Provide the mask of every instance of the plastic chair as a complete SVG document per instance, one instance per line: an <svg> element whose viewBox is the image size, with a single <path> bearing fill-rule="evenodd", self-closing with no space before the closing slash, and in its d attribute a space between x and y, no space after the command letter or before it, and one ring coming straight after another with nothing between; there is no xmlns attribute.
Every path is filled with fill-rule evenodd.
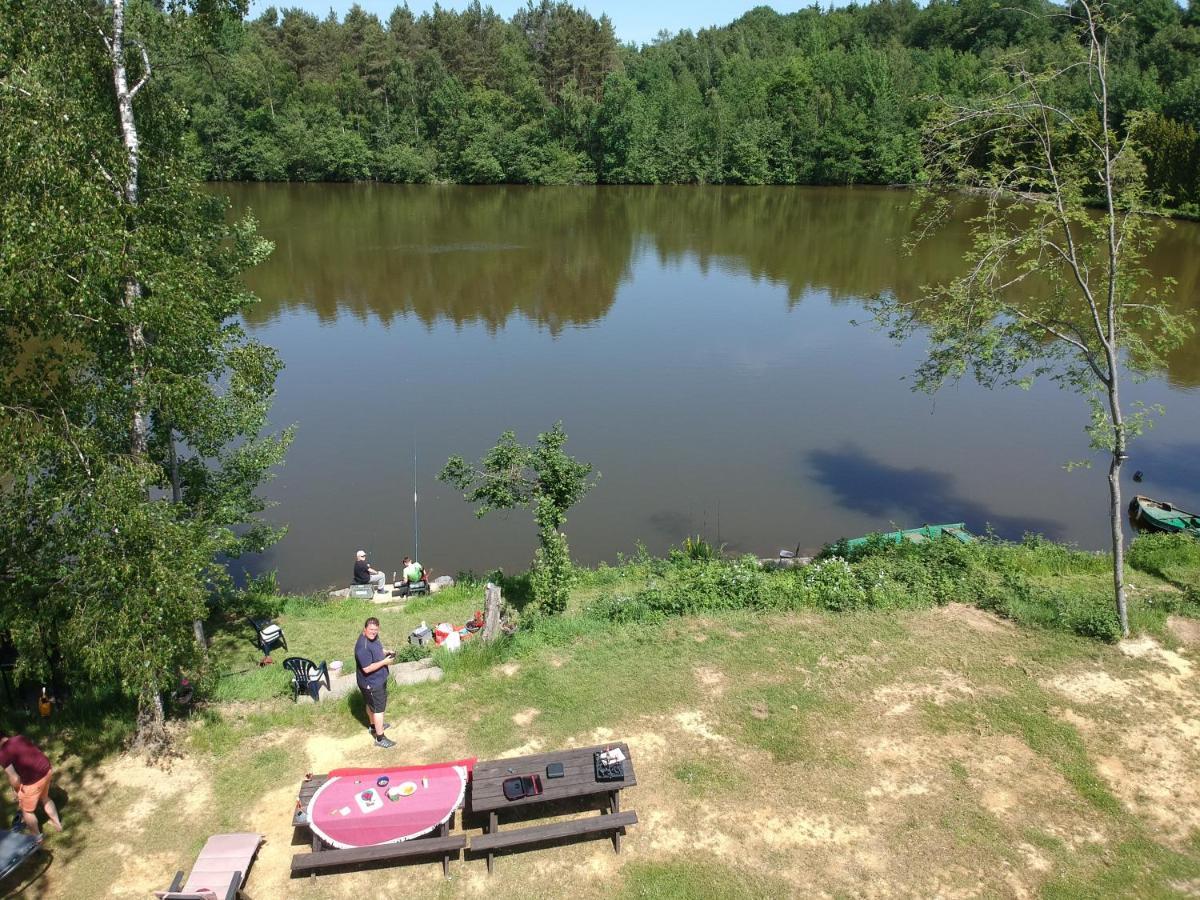
<svg viewBox="0 0 1200 900"><path fill-rule="evenodd" d="M248 622L254 630L256 643L264 655L268 656L271 648L277 644L285 650L289 649L281 626L268 619L261 619L247 618Z"/></svg>
<svg viewBox="0 0 1200 900"><path fill-rule="evenodd" d="M327 663L323 661L319 666L311 660L300 657L289 657L283 661L283 666L293 674L294 701L302 694L306 693L315 701L319 701L319 688L323 679L327 690L331 689L331 681Z"/></svg>

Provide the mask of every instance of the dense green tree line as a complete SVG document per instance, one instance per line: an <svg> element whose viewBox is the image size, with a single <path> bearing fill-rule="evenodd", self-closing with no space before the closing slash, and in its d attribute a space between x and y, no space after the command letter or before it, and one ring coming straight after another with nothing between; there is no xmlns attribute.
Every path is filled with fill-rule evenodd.
<svg viewBox="0 0 1200 900"><path fill-rule="evenodd" d="M473 183L911 183L922 165L919 134L934 96L973 97L1004 54L1020 50L1037 66L1069 59L1073 35L1061 6L1042 0L932 0L922 7L911 0L882 0L830 10L814 7L784 16L760 6L726 27L684 32L640 47L618 44L610 22L561 2L531 2L508 22L476 1L460 13L438 7L418 17L402 5L384 22L354 6L341 22L295 9L269 9L255 20L228 23L217 49L191 58L169 73L171 89L189 110L190 151L211 179L443 181ZM1121 32L1114 55L1112 95L1119 124L1135 109L1155 114L1139 125L1151 185L1180 208L1200 209L1200 0L1117 0L1109 5ZM1066 101L1082 108L1087 87L1081 80Z"/></svg>

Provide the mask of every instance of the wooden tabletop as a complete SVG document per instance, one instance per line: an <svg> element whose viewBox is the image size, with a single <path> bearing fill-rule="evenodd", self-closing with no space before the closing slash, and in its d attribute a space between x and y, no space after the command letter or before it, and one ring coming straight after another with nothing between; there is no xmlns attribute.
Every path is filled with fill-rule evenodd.
<svg viewBox="0 0 1200 900"><path fill-rule="evenodd" d="M499 760L477 762L474 768L470 790L472 810L482 812L618 791L637 784L628 745L621 742ZM597 781L595 777L594 753L611 748L620 748L625 755L623 779L611 781ZM532 774L538 774L543 788L542 794L511 801L504 797L502 785L507 778ZM546 776L546 766L553 762L563 763L564 777L551 779Z"/></svg>

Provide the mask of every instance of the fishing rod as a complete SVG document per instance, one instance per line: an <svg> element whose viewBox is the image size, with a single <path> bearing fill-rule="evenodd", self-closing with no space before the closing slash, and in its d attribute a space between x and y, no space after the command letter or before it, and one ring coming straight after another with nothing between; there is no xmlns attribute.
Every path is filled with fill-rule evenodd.
<svg viewBox="0 0 1200 900"><path fill-rule="evenodd" d="M417 487L417 451L414 437L413 447L412 482L413 488L413 519L414 541L413 560L420 561L419 546L418 494Z"/></svg>

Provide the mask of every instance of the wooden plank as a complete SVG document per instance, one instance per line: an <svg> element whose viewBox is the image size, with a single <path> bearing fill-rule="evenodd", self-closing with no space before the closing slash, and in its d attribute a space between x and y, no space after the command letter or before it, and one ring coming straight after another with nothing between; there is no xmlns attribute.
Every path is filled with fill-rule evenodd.
<svg viewBox="0 0 1200 900"><path fill-rule="evenodd" d="M467 846L466 837L460 836L419 839L404 842L349 849L329 849L316 853L295 854L292 858L291 871L293 875L323 869L371 862L449 854L455 855Z"/></svg>
<svg viewBox="0 0 1200 900"><path fill-rule="evenodd" d="M533 766L535 770L549 762L570 760L573 756L589 760L595 752L618 747L625 753L626 757L630 756L628 745L623 742L611 743L511 758L476 762L474 769L475 773L503 772L514 765Z"/></svg>
<svg viewBox="0 0 1200 900"><path fill-rule="evenodd" d="M471 809L479 812L551 802L593 795L603 795L638 784L627 744L619 743L477 763L473 772L471 790ZM626 756L624 779L600 782L595 780L593 753L610 747L619 747ZM503 782L508 778L536 773L541 777L543 794L514 801L507 800L503 794ZM564 777L555 779L545 777L545 766L552 761L564 764Z"/></svg>
<svg viewBox="0 0 1200 900"><path fill-rule="evenodd" d="M581 783L513 801L509 801L501 795L497 797L472 798L472 811L476 813L498 811L525 807L537 804L549 803L591 796L607 796L611 791L621 789L622 782L593 782Z"/></svg>
<svg viewBox="0 0 1200 900"><path fill-rule="evenodd" d="M499 831L471 838L470 851L490 852L497 849L513 847L570 837L610 831L636 825L638 821L636 812L632 810L608 815L600 815L537 826Z"/></svg>
<svg viewBox="0 0 1200 900"><path fill-rule="evenodd" d="M311 779L302 782L298 793L299 809L294 811L293 820L293 827L307 827L308 823L306 816L308 806L317 789L328 780L329 775L325 774L313 775Z"/></svg>

